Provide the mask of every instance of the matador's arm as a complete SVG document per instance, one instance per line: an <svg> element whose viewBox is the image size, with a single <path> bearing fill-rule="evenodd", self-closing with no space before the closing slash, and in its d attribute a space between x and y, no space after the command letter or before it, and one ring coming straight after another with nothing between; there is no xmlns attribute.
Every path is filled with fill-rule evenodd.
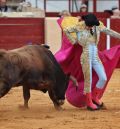
<svg viewBox="0 0 120 129"><path fill-rule="evenodd" d="M68 27L64 29L63 30L66 35L71 42L72 44L76 44L78 42L77 33L83 30L84 28L84 22L79 22L76 26Z"/></svg>
<svg viewBox="0 0 120 129"><path fill-rule="evenodd" d="M117 32L111 29L109 29L103 25L104 24L100 22L100 26L99 27L100 31L106 34L116 38L120 39L120 33Z"/></svg>
<svg viewBox="0 0 120 129"><path fill-rule="evenodd" d="M70 41L73 45L77 42L77 36L75 36L78 31L77 30L75 27L70 27L63 30L63 31L66 35Z"/></svg>
<svg viewBox="0 0 120 129"><path fill-rule="evenodd" d="M70 41L73 45L77 43L77 38L70 36L72 35L68 32L65 32L66 35Z"/></svg>

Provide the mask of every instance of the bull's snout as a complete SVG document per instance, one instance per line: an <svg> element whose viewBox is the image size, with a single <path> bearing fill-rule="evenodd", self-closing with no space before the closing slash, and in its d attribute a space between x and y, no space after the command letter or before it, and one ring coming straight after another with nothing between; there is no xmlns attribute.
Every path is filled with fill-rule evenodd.
<svg viewBox="0 0 120 129"><path fill-rule="evenodd" d="M65 102L65 100L58 100L59 105L63 105Z"/></svg>

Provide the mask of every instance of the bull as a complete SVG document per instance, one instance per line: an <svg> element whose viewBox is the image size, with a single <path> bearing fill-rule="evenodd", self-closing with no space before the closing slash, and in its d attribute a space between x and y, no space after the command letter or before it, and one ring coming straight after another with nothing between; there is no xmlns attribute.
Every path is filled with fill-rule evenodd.
<svg viewBox="0 0 120 129"><path fill-rule="evenodd" d="M49 96L51 99L56 109L60 109L62 104L64 104L65 97L65 93L68 86L69 80L70 79L72 80L75 85L77 85L77 82L75 78L69 75L66 75L63 71L52 53L46 46L40 45L29 45L20 48L6 51L7 50L0 50L0 97L2 97L8 93L12 87L21 86L23 87L24 108L28 108L28 102L30 98L30 89L39 90L45 93L48 91Z"/></svg>

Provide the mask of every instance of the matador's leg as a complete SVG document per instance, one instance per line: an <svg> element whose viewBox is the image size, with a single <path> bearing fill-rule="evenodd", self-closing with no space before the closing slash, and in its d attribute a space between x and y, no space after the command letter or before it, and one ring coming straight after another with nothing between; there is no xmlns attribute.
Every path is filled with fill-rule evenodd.
<svg viewBox="0 0 120 129"><path fill-rule="evenodd" d="M103 106L103 104L99 99L99 95L101 94L103 87L104 87L107 80L107 77L105 72L104 67L98 56L97 52L95 53L96 55L94 58L93 63L92 61L93 67L93 68L97 74L99 78L98 82L97 82L96 86L93 91L93 100L95 104L101 107Z"/></svg>
<svg viewBox="0 0 120 129"><path fill-rule="evenodd" d="M86 95L86 101L87 109L94 111L92 110L98 110L98 108L95 104L94 105L92 101L91 90L92 76L92 71L91 60L89 58L89 54L87 54L83 53L81 59L81 63L84 76L84 91Z"/></svg>

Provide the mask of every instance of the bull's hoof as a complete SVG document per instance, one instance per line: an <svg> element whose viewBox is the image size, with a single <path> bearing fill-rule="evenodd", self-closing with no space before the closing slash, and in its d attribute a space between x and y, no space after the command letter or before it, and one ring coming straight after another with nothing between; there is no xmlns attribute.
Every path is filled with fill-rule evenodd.
<svg viewBox="0 0 120 129"><path fill-rule="evenodd" d="M19 109L24 110L26 110L30 108L28 106L20 105L19 104Z"/></svg>
<svg viewBox="0 0 120 129"><path fill-rule="evenodd" d="M59 105L63 105L64 104L64 100L60 100L58 101Z"/></svg>
<svg viewBox="0 0 120 129"><path fill-rule="evenodd" d="M57 111L59 111L63 110L61 106L55 106L57 105L54 106Z"/></svg>

